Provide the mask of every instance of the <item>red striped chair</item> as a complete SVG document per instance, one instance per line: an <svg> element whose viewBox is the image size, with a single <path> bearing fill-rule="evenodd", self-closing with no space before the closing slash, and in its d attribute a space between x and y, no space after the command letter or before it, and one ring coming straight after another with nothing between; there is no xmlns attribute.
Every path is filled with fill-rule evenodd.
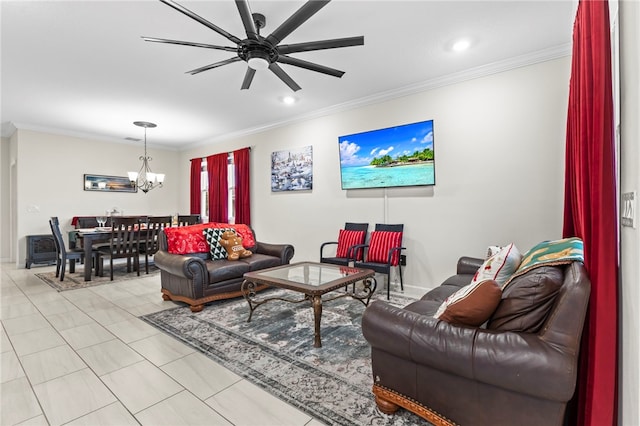
<svg viewBox="0 0 640 426"><path fill-rule="evenodd" d="M403 228L403 224L376 224L375 229L370 236L369 243L365 245L354 247L353 250L357 250L362 247L366 248L366 257L364 261L354 261L354 267L359 268L371 269L378 273L385 274L387 283L387 297L389 300L390 290L390 272L392 267L398 267L400 279L401 290L403 290L403 285L402 272L400 260L401 256L401 251L406 248L402 246Z"/></svg>
<svg viewBox="0 0 640 426"><path fill-rule="evenodd" d="M343 266L349 266L350 261L360 261L363 259L364 245L366 238L368 227L368 223L352 223L346 222L344 229L340 229L338 241L334 241L322 243L320 250L320 262L333 264ZM330 245L337 245L335 256L326 258L323 254L324 248ZM355 246L361 247L358 251L353 250Z"/></svg>

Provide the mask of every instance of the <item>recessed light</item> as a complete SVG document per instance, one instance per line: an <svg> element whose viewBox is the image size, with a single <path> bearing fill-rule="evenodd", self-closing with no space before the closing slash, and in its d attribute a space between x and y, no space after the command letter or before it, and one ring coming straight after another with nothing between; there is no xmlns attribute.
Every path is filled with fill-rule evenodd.
<svg viewBox="0 0 640 426"><path fill-rule="evenodd" d="M292 96L283 96L280 101L286 105L291 105L295 104L298 100L296 97Z"/></svg>
<svg viewBox="0 0 640 426"><path fill-rule="evenodd" d="M458 52L460 52L466 50L470 47L471 43L468 39L463 39L456 41L452 46L452 50Z"/></svg>

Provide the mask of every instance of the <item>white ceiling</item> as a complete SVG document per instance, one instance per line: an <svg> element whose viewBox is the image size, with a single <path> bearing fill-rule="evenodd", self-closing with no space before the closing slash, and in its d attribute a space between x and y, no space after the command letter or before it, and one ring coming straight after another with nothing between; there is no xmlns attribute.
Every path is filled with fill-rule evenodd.
<svg viewBox="0 0 640 426"><path fill-rule="evenodd" d="M286 65L281 66L303 89L294 93L270 71L258 71L249 90L240 90L247 64L241 61L192 76L184 72L236 55L225 51L145 42L140 36L147 36L233 46L226 38L158 1L1 1L1 122L4 137L15 127L125 142L126 137L142 138L143 130L133 125L132 121L153 121L159 126L148 131L149 146L180 149L322 113L395 96L415 90L513 66L565 55L569 52L576 5L575 0L531 1L365 1L334 0L282 41L286 44L364 35L365 46L300 53L291 55L347 72L338 78ZM177 0L181 4L239 38L246 38L237 9L232 0L203 1ZM260 33L266 36L301 6L303 1L252 1L250 10L266 15L267 25ZM464 36L473 43L470 49L461 53L451 51L451 43ZM278 100L293 93L299 100L294 106L286 106Z"/></svg>

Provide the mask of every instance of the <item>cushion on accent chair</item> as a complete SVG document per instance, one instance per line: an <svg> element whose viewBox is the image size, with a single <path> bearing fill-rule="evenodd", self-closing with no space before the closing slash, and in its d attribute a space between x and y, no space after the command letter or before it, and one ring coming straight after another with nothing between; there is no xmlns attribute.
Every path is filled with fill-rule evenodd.
<svg viewBox="0 0 640 426"><path fill-rule="evenodd" d="M433 317L453 324L477 327L481 325L490 318L493 313L500 302L502 293L498 284L495 280L488 279L477 282L473 282L457 291L447 298L440 306Z"/></svg>
<svg viewBox="0 0 640 426"><path fill-rule="evenodd" d="M366 262L381 263L388 263L388 258L389 250L394 247L398 247L401 245L402 237L402 232L382 231L373 231L371 233ZM400 255L400 251L398 250L393 253L391 261L391 266L397 266L399 263Z"/></svg>
<svg viewBox="0 0 640 426"><path fill-rule="evenodd" d="M365 231L357 231L340 229L339 233L337 250L336 251L336 257L343 258L347 257L352 253L348 253L348 248L354 245L361 244L364 242ZM362 249L358 249L357 252L356 260L362 260Z"/></svg>

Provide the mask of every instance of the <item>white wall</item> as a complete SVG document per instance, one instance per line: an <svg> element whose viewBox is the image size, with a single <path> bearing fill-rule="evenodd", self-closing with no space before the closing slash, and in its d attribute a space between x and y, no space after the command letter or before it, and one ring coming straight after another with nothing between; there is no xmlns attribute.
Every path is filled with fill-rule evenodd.
<svg viewBox="0 0 640 426"><path fill-rule="evenodd" d="M10 258L11 235L10 228L10 205L9 201L10 181L10 139L4 137L0 139L0 261L8 261Z"/></svg>
<svg viewBox="0 0 640 426"><path fill-rule="evenodd" d="M104 142L59 135L48 134L27 130L18 130L16 134L17 162L17 250L16 261L18 265L24 265L25 255L25 235L50 233L48 218L58 215L63 231L71 229L70 221L73 216L104 214L105 210L117 207L124 210L125 215L150 214L175 214L178 210L179 181L177 177L179 165L176 152L148 148L149 155L153 158L151 165L152 170L165 172L167 177L164 187L145 194L140 191L136 193L84 191L83 174L126 176L127 171L139 169L141 163L138 157L144 153L142 143L136 145Z"/></svg>
<svg viewBox="0 0 640 426"><path fill-rule="evenodd" d="M570 58L562 58L404 97L196 148L183 153L181 177L188 183L188 159L251 146L252 224L259 240L267 242L289 242L295 246L296 253L293 261L318 260L320 243L335 239L345 221L369 222L372 230L375 223L403 223L405 227L404 243L408 262L404 276L406 285L430 288L454 272L457 259L462 255L483 256L488 245L515 243L523 252L539 241L561 237L563 211L564 149ZM341 191L337 138L341 135L418 121L434 118L436 170L436 187L424 189L388 189L386 199L383 190ZM310 192L270 192L270 152L313 145L314 187ZM188 192L180 197L180 206L189 206Z"/></svg>
<svg viewBox="0 0 640 426"><path fill-rule="evenodd" d="M640 398L640 304L640 224L636 224L636 228L621 227L621 293L619 298L621 313L621 360L619 374L621 392L620 407L619 425L640 425L640 409L638 405ZM640 84L638 78L640 74L640 57L637 50L640 45L640 4L636 1L621 1L619 4L620 16L621 118L621 165L621 178L620 189L622 193L633 191L640 195L640 125L638 121L640 114ZM636 210L636 222L640 221L640 214ZM636 202L636 209L640 207L640 203Z"/></svg>

